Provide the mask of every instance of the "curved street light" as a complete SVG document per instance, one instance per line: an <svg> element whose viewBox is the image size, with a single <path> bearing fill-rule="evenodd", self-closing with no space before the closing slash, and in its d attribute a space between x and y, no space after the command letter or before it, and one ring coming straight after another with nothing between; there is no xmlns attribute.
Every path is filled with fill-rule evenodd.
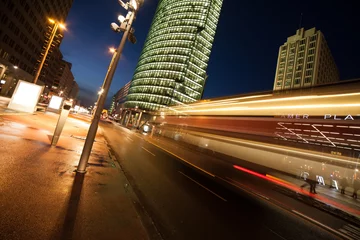
<svg viewBox="0 0 360 240"><path fill-rule="evenodd" d="M37 82L45 61L48 53L50 49L55 36L58 29L58 28L65 29L66 29L65 25L54 20L49 18L48 21L53 24L54 24L49 41L42 59L35 75L34 80L34 84L38 83Z"/></svg>

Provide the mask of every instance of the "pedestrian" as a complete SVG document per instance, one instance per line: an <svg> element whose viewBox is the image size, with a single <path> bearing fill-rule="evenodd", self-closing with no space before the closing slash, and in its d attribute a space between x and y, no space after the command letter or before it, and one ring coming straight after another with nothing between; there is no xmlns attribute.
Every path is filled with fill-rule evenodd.
<svg viewBox="0 0 360 240"><path fill-rule="evenodd" d="M299 187L302 188L303 188L308 185L310 186L309 179L308 180L309 174L305 172L304 173L304 177L305 183Z"/></svg>
<svg viewBox="0 0 360 240"><path fill-rule="evenodd" d="M352 197L355 199L357 199L357 192L360 188L360 181L359 179L355 179L353 185L354 191Z"/></svg>
<svg viewBox="0 0 360 240"><path fill-rule="evenodd" d="M341 183L341 194L345 194L345 189L348 185L347 179L344 177L341 179L340 185Z"/></svg>
<svg viewBox="0 0 360 240"><path fill-rule="evenodd" d="M305 187L308 184L310 187L310 193L312 193L316 194L316 183L317 185L316 175L311 171L313 170L310 170L307 177L306 178L306 184L305 182L302 186L301 184L301 188Z"/></svg>

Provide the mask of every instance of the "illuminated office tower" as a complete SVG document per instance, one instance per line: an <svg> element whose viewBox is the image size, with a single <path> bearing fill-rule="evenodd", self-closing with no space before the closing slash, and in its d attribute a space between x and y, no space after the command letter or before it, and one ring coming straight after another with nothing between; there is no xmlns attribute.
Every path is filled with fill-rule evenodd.
<svg viewBox="0 0 360 240"><path fill-rule="evenodd" d="M201 99L205 83L207 76L206 71L223 0L160 0L149 32L136 69L131 84L125 105L128 109L137 107L144 110L157 110L162 107L170 105L174 105L193 102Z"/></svg>
<svg viewBox="0 0 360 240"><path fill-rule="evenodd" d="M288 37L287 42L280 46L278 57L278 60L274 85L274 90L290 89L307 87L339 81L339 74L336 65L326 41L321 31L314 28L305 31L303 28L297 30L295 35Z"/></svg>

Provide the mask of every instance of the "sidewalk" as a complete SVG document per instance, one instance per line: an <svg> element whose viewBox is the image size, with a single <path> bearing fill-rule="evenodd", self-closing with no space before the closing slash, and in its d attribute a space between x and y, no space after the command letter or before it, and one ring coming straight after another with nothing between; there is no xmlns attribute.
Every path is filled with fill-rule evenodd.
<svg viewBox="0 0 360 240"><path fill-rule="evenodd" d="M100 129L96 137L86 174L76 174L75 170L78 163L89 123L69 117L56 147L50 147L51 136L55 128L58 115L51 113L38 113L33 115L21 116L0 116L0 213L0 239L148 239L158 239L158 235L152 229L151 222L143 210L122 171L110 152Z"/></svg>
<svg viewBox="0 0 360 240"><path fill-rule="evenodd" d="M351 198L352 192L346 191L345 194L341 194L339 189L331 188L327 185L323 186L324 185L317 184L316 189L317 194L313 194L309 193L309 186L303 188L299 187L305 183L304 180L279 173L273 173L267 177L279 179L284 182L286 188L292 191L292 195L297 198L301 195L300 199L308 203L310 199L314 200L311 203L324 210L336 215L354 222L360 223L360 200ZM289 195L289 192L285 193ZM324 205L318 204L323 203Z"/></svg>

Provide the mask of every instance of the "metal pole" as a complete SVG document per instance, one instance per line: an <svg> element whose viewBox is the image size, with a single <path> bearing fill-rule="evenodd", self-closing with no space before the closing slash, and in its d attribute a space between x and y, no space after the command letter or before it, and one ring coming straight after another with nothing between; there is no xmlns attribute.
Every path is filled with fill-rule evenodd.
<svg viewBox="0 0 360 240"><path fill-rule="evenodd" d="M48 45L45 52L41 62L37 70L37 72L34 79L34 84L36 84L38 80L38 78L41 72L42 68L47 56L48 52L51 47L52 43L59 25L56 21L54 24L53 32L52 30L51 36L49 40Z"/></svg>
<svg viewBox="0 0 360 240"><path fill-rule="evenodd" d="M86 138L85 142L79 163L77 170L77 172L82 173L86 173L86 167L91 151L96 134L101 113L108 93L117 65L121 55L129 33L135 14L135 12L132 12L127 26L125 30L118 48L114 54L111 62L108 69L103 85L103 93L99 97L96 110Z"/></svg>

